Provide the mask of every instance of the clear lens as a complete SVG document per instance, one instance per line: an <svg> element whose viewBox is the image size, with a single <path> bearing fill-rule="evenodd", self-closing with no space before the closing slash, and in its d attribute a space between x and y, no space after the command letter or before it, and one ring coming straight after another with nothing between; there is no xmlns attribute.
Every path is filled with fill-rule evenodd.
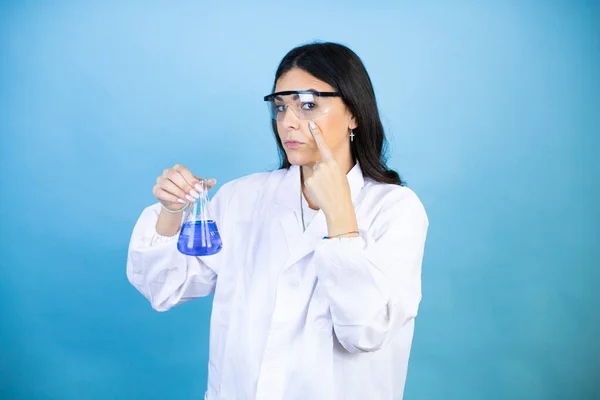
<svg viewBox="0 0 600 400"><path fill-rule="evenodd" d="M314 120L319 118L328 113L333 106L334 97L330 97L320 96L315 93L294 93L296 94L278 95L273 97L266 101L269 112L272 119L282 121L289 110L293 111L297 118L301 120Z"/></svg>

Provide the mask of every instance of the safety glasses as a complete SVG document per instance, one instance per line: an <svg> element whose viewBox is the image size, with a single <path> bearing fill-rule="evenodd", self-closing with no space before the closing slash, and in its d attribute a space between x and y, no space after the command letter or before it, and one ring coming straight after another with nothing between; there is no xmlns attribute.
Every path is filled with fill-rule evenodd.
<svg viewBox="0 0 600 400"><path fill-rule="evenodd" d="M269 113L272 119L278 121L283 120L288 109L291 109L298 119L303 120L315 120L327 114L332 108L334 101L334 97L339 97L342 95L338 92L321 92L309 90L307 91L283 91L270 94L264 97Z"/></svg>

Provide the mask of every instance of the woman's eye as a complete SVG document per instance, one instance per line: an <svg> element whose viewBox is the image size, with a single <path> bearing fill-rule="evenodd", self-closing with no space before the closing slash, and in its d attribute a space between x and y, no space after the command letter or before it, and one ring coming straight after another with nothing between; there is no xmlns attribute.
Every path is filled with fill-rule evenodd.
<svg viewBox="0 0 600 400"><path fill-rule="evenodd" d="M281 104L282 105L277 105L276 103L275 108L275 110L278 112L285 112L285 105Z"/></svg>
<svg viewBox="0 0 600 400"><path fill-rule="evenodd" d="M313 102L306 102L302 103L302 109L309 110L310 110L314 109L317 105Z"/></svg>

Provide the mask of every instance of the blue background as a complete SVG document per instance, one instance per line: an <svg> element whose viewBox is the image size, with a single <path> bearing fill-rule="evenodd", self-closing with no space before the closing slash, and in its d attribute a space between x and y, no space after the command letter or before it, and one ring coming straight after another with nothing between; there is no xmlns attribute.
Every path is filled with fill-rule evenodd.
<svg viewBox="0 0 600 400"><path fill-rule="evenodd" d="M423 269L423 295L407 380L406 399L599 399L600 343L599 255L600 9L597 1L529 1L479 2L463 0L356 4L349 2L158 2L62 2L2 1L0 8L0 167L2 172L0 222L0 399L200 399L206 385L210 299L198 299L165 313L156 313L125 278L128 237L141 210L154 201L151 189L162 170L178 162L222 183L249 173L277 168L278 158L262 96L269 93L276 65L290 48L316 39L342 42L358 52L371 75L390 142L390 166L398 170L425 203L431 223Z"/></svg>

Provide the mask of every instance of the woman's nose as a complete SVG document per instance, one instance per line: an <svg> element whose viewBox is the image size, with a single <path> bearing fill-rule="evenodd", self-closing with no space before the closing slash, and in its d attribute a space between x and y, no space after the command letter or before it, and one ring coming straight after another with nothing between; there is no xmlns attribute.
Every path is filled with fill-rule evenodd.
<svg viewBox="0 0 600 400"><path fill-rule="evenodd" d="M295 112L292 106L287 106L283 116L282 122L286 128L290 127L297 128L299 127L299 121L300 121Z"/></svg>

